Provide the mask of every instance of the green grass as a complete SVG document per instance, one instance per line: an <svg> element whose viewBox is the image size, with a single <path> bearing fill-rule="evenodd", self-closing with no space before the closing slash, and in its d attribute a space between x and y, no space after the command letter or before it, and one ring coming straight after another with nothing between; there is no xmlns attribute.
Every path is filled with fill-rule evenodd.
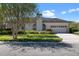
<svg viewBox="0 0 79 59"><path fill-rule="evenodd" d="M33 37L58 37L54 34L26 34L28 35L24 35L22 36Z"/></svg>
<svg viewBox="0 0 79 59"><path fill-rule="evenodd" d="M62 40L62 39L57 36L50 31L33 31L35 30L27 31L21 31L17 34L19 34L16 40L13 40L12 36L11 35L11 31L7 30L9 31L4 30L4 31L0 33L1 34L0 37L0 41L54 41L58 42Z"/></svg>
<svg viewBox="0 0 79 59"><path fill-rule="evenodd" d="M12 36L10 35L0 35L0 41L7 41L12 40Z"/></svg>
<svg viewBox="0 0 79 59"><path fill-rule="evenodd" d="M57 36L54 34L23 34L21 35L22 34L18 35L18 39L17 40L13 40L12 36L10 35L0 35L0 41L51 41L58 42L62 40L62 39Z"/></svg>
<svg viewBox="0 0 79 59"><path fill-rule="evenodd" d="M62 40L62 39L57 36L54 34L29 34L25 35L19 35L17 40L20 41L53 41L58 42Z"/></svg>
<svg viewBox="0 0 79 59"><path fill-rule="evenodd" d="M52 34L52 32L50 31L40 31L30 30L26 30L28 31L24 31L28 34L28 33L31 34Z"/></svg>
<svg viewBox="0 0 79 59"><path fill-rule="evenodd" d="M17 41L43 41L41 42L46 41L57 42L59 42L63 39L59 38L19 38L21 39L17 39Z"/></svg>

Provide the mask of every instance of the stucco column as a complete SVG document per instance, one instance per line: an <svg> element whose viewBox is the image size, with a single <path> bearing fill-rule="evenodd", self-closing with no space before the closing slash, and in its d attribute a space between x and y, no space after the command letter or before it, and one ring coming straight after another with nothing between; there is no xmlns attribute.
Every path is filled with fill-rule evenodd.
<svg viewBox="0 0 79 59"><path fill-rule="evenodd" d="M36 25L36 30L38 31L42 31L42 19L40 17L38 20L37 18Z"/></svg>

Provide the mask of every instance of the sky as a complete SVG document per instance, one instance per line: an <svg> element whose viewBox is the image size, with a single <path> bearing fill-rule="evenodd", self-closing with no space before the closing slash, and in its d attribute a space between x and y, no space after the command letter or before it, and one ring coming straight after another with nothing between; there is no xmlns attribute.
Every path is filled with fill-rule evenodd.
<svg viewBox="0 0 79 59"><path fill-rule="evenodd" d="M71 21L79 22L79 3L39 3L38 6L39 11L41 12L43 17L50 18L58 18L66 20Z"/></svg>

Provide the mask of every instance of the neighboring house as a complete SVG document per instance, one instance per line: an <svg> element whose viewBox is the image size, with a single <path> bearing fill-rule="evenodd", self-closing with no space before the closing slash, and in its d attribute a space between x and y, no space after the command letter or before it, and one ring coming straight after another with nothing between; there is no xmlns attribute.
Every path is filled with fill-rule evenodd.
<svg viewBox="0 0 79 59"><path fill-rule="evenodd" d="M21 22L17 21L22 24L19 29L20 30L24 29L27 30L35 30L39 31L48 30L52 30L52 32L57 33L68 33L69 31L69 22L61 19L55 18L47 18L39 17L41 18L35 17L30 19L33 19L30 21L19 21ZM6 28L11 28L11 24L8 24L7 22Z"/></svg>

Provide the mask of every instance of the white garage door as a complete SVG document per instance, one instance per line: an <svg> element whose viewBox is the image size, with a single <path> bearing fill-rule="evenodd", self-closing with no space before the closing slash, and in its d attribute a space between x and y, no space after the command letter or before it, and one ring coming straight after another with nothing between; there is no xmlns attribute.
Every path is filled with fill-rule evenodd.
<svg viewBox="0 0 79 59"><path fill-rule="evenodd" d="M57 28L52 28L52 32L57 33L66 33L67 32L67 28L66 27L62 28L56 27Z"/></svg>

